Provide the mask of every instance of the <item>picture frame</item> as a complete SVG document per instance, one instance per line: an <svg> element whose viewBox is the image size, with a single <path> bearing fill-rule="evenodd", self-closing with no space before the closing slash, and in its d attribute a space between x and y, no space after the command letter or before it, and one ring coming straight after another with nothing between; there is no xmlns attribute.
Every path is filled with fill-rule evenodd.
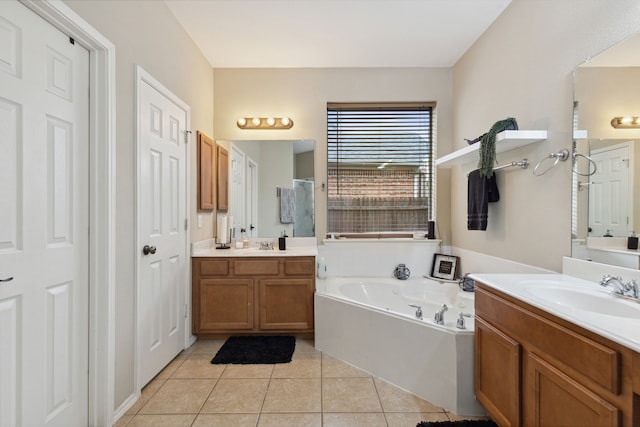
<svg viewBox="0 0 640 427"><path fill-rule="evenodd" d="M435 278L447 280L453 280L456 278L458 270L458 265L459 257L451 255L439 254L434 254L431 276Z"/></svg>

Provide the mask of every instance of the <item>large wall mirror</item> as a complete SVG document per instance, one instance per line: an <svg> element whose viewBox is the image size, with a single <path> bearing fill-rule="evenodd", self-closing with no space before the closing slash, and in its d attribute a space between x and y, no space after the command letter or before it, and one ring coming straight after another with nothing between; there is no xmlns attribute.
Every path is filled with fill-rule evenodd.
<svg viewBox="0 0 640 427"><path fill-rule="evenodd" d="M640 124L635 128L613 127L612 120L617 117L640 117L640 34L622 42L580 65L575 69L574 114L574 159L572 217L572 256L578 258L633 268L639 268L640 254L627 250L627 237L634 232L640 233Z"/></svg>
<svg viewBox="0 0 640 427"><path fill-rule="evenodd" d="M249 237L268 238L278 237L284 232L291 237L315 237L314 168L314 152L315 144L313 140L228 140L230 165L229 178L229 212L237 236L243 228ZM283 199L281 193L295 194L291 199L296 206L289 210L285 218L281 216Z"/></svg>

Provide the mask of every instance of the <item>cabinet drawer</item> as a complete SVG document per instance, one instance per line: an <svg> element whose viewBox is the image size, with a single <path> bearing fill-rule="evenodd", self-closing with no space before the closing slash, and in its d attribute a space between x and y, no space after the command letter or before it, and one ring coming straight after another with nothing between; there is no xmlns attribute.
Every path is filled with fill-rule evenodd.
<svg viewBox="0 0 640 427"><path fill-rule="evenodd" d="M200 272L200 276L227 276L229 273L229 264L228 260L224 259L205 259L199 260Z"/></svg>
<svg viewBox="0 0 640 427"><path fill-rule="evenodd" d="M501 325L505 332L519 341L528 343L563 364L567 370L574 371L577 380L581 376L585 377L615 394L619 394L621 389L620 356L619 352L518 306L482 288L476 288L475 297L476 315L495 324Z"/></svg>
<svg viewBox="0 0 640 427"><path fill-rule="evenodd" d="M279 258L264 258L236 259L234 261L234 274L238 276L274 275L279 275Z"/></svg>
<svg viewBox="0 0 640 427"><path fill-rule="evenodd" d="M284 269L285 275L289 276L298 275L308 275L315 276L315 260L312 256L308 258L290 259L285 259L284 264Z"/></svg>

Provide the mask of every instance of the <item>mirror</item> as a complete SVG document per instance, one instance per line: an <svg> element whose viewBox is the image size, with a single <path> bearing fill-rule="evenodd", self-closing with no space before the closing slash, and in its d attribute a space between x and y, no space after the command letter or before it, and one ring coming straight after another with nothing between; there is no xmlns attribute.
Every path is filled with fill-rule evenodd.
<svg viewBox="0 0 640 427"><path fill-rule="evenodd" d="M233 225L236 231L236 235L240 237L240 230L245 229L248 237L269 238L279 237L284 230L289 237L315 237L314 187L314 152L315 144L313 140L229 140L230 172L229 180L230 202L229 213L233 218ZM288 218L280 218L281 189L294 190L295 208L291 209Z"/></svg>
<svg viewBox="0 0 640 427"><path fill-rule="evenodd" d="M627 238L634 231L640 232L640 128L615 128L611 125L613 117L630 116L640 116L640 34L620 43L577 67L574 76L574 137L574 164L572 210L572 256L606 263L638 268L638 257L632 252L635 257L628 265L622 265L613 253L627 251Z"/></svg>

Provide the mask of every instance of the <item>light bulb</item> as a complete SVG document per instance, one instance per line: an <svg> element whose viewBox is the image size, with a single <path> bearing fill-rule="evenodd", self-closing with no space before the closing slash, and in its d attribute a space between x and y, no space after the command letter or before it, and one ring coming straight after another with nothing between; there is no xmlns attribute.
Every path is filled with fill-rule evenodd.
<svg viewBox="0 0 640 427"><path fill-rule="evenodd" d="M237 120L237 124L239 127L243 127L246 126L246 122L247 123L245 118L240 118Z"/></svg>
<svg viewBox="0 0 640 427"><path fill-rule="evenodd" d="M254 117L252 120L252 124L255 126L260 126L261 122L261 119L257 117Z"/></svg>
<svg viewBox="0 0 640 427"><path fill-rule="evenodd" d="M283 117L282 119L281 117L281 122L283 126L288 126L290 122L290 119L287 117Z"/></svg>
<svg viewBox="0 0 640 427"><path fill-rule="evenodd" d="M633 119L632 117L623 117L620 121L621 124L628 124L632 123Z"/></svg>
<svg viewBox="0 0 640 427"><path fill-rule="evenodd" d="M274 126L275 122L275 119L271 117L270 117L266 119L267 124L270 126Z"/></svg>

